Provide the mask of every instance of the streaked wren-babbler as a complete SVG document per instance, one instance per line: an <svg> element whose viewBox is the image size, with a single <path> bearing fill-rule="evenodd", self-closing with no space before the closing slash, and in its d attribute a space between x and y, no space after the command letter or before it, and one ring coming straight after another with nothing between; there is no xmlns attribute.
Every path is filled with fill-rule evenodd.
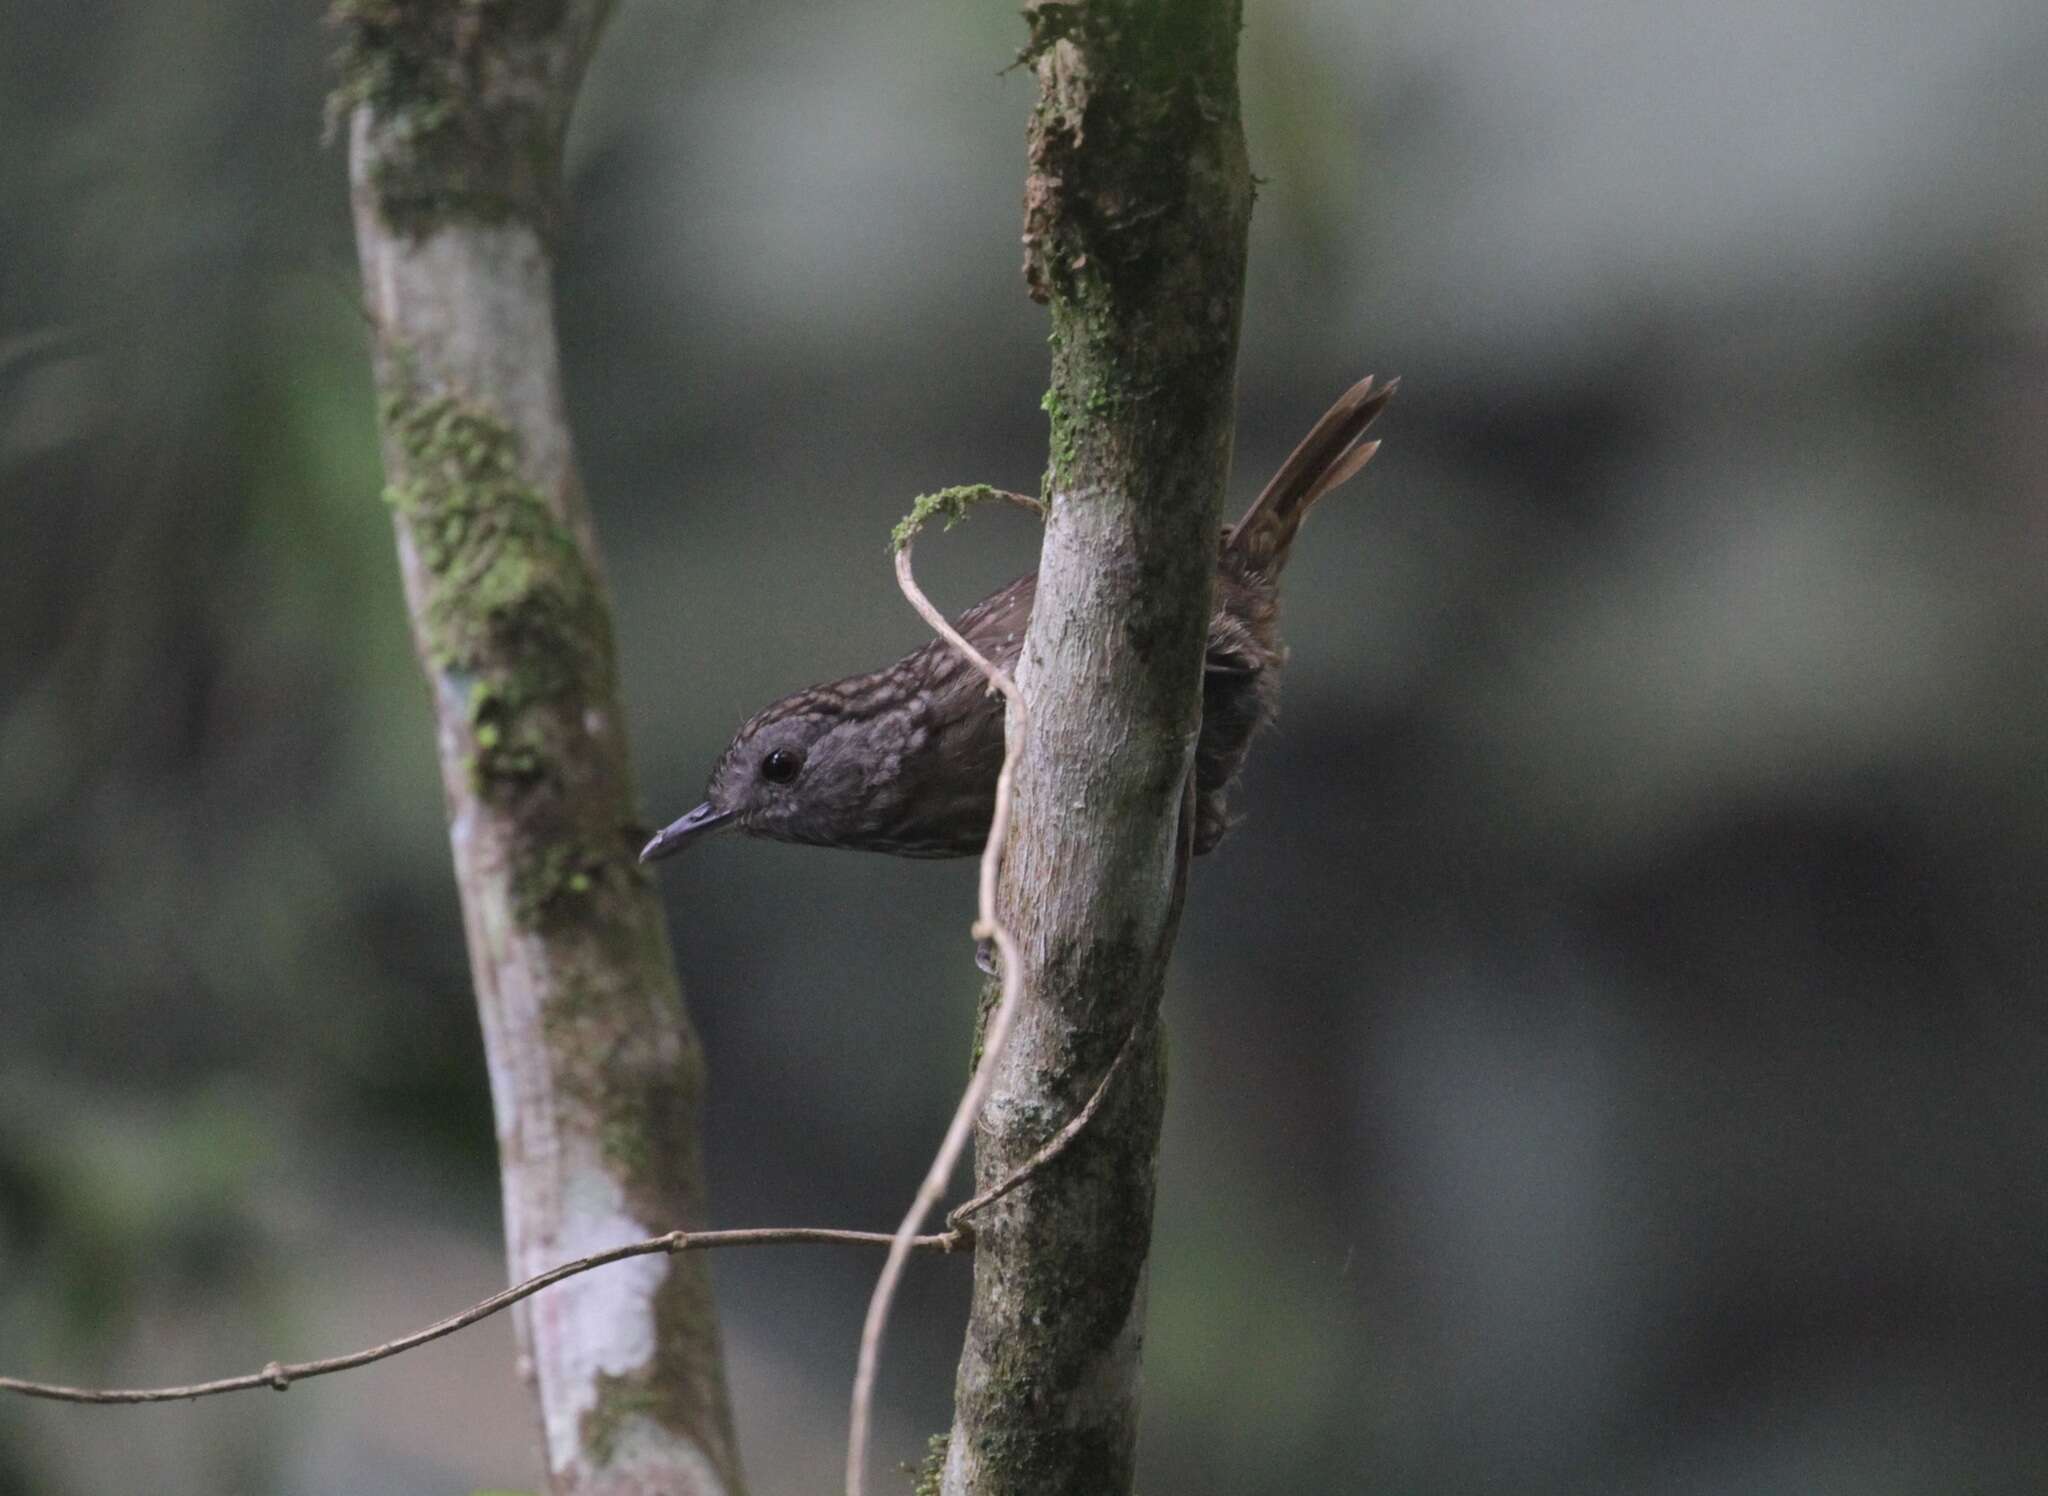
<svg viewBox="0 0 2048 1496"><path fill-rule="evenodd" d="M1004 703L969 660L940 638L880 670L810 687L766 706L741 726L711 772L704 802L658 832L641 854L643 861L659 860L724 827L776 840L919 857L954 857L981 853L989 830L997 779L1005 748ZM1223 532L1205 658L1202 717L1196 756L1194 853L1206 853L1228 828L1227 799L1254 737L1274 716L1284 652L1277 631L1278 580L1305 515L1317 500L1362 470L1380 445L1362 438L1397 386L1367 378L1346 392L1305 437L1240 520ZM1016 667L1035 595L1035 573L1004 587L963 614L956 625L965 638L1006 672Z"/></svg>

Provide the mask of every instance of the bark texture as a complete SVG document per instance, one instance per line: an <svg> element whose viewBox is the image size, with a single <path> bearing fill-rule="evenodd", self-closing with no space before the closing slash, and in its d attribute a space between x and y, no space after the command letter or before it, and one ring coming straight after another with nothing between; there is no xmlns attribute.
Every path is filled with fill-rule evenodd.
<svg viewBox="0 0 2048 1496"><path fill-rule="evenodd" d="M387 487L417 650L431 690L451 840L496 1112L511 1277L668 1229L701 1224L703 1186L697 1122L704 1066L684 1009L659 905L636 860L640 829L616 689L609 605L565 420L553 320L550 239L559 215L559 146L577 86L608 7L595 0L342 0L337 121L347 122L352 195L365 294L372 318ZM571 1280L515 1308L522 1375L536 1395L552 1489L560 1496L730 1496L742 1488L706 1275L699 1258L655 1256Z"/></svg>
<svg viewBox="0 0 2048 1496"><path fill-rule="evenodd" d="M1201 670L1233 421L1234 375L1252 187L1239 119L1236 70L1239 0L1048 0L1025 9L1039 91L1030 128L1025 213L1026 281L1052 315L1050 506L1034 610L1018 675L1032 723L1018 764L1017 817L1002 884L1003 915L1020 942L1028 997L977 1133L977 1177L984 1188L1008 1176L1084 1105L1128 1036L1136 1046L1091 1126L1056 1162L978 1219L974 1298L943 1471L945 1496L1111 1496L1131 1490L1146 1274L1165 1072L1157 1010L1178 915L1174 878L1184 790L1199 729Z"/></svg>

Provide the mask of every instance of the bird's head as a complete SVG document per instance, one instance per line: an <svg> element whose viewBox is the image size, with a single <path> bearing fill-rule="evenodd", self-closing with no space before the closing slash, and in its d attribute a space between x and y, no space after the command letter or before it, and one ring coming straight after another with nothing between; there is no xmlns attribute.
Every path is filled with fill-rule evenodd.
<svg viewBox="0 0 2048 1496"><path fill-rule="evenodd" d="M864 691L849 692L844 684L811 688L770 705L743 724L712 770L704 802L660 831L641 852L641 861L661 860L720 829L731 827L753 836L818 845L858 846L899 771L908 723L898 701L882 701L873 680L863 680Z"/></svg>

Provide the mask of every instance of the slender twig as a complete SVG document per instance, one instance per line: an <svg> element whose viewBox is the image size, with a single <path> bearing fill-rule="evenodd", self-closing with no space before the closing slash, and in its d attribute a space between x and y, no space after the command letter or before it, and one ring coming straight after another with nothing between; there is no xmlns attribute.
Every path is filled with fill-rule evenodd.
<svg viewBox="0 0 2048 1496"><path fill-rule="evenodd" d="M975 940L993 940L999 952L1002 992L984 1030L982 1057L960 1099L942 1143L895 1237L871 1298L862 1333L851 1407L846 1474L846 1496L862 1496L874 1389L883 1334L897 1284L918 1229L943 1194L993 1082L995 1068L1019 1010L1022 988L1019 956L1012 935L996 918L997 880L1011 817L1016 746L1025 733L1026 709L1013 679L979 652L935 608L916 583L911 567L912 536L900 530L894 566L900 590L927 623L980 671L1008 703L1005 756L998 776L993 816L980 867L978 916L970 930Z"/></svg>
<svg viewBox="0 0 2048 1496"><path fill-rule="evenodd" d="M286 1390L292 1383L373 1363L459 1331L569 1277L634 1257L743 1246L819 1244L897 1247L901 1234L819 1228L748 1228L694 1232L676 1231L622 1245L557 1266L487 1298L456 1314L382 1345L334 1357L299 1363L272 1362L256 1372L193 1384L147 1388L85 1388L0 1377L0 1390L40 1399L87 1404L135 1404L186 1400L263 1387ZM963 1232L911 1237L907 1250L952 1252L970 1244Z"/></svg>

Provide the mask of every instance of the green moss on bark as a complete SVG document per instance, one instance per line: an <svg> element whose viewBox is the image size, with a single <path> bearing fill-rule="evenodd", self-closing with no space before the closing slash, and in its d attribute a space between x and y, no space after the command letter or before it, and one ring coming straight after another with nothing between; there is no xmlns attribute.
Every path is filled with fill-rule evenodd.
<svg viewBox="0 0 2048 1496"><path fill-rule="evenodd" d="M385 490L429 579L423 622L425 657L448 685L461 690L473 744L472 783L485 794L564 778L562 713L582 696L585 682L609 685L613 656L607 614L574 537L520 472L518 437L487 410L449 395L420 399L397 393L384 401L385 428L402 455L403 476ZM589 876L590 868L581 862L560 868L565 880ZM530 904L537 908L560 890L535 888Z"/></svg>
<svg viewBox="0 0 2048 1496"><path fill-rule="evenodd" d="M889 549L893 553L908 545L926 525L935 519L942 520L942 528L948 530L965 519L973 507L1000 497L1000 492L986 483L954 486L916 497L909 512L892 529Z"/></svg>
<svg viewBox="0 0 2048 1496"><path fill-rule="evenodd" d="M369 183L385 222L408 236L419 237L452 220L495 222L518 220L550 227L556 218L557 158L563 124L550 107L560 93L534 75L554 50L565 7L564 0L333 0L328 18L342 38L334 59L340 78L328 101L330 132L360 107L379 145Z"/></svg>
<svg viewBox="0 0 2048 1496"><path fill-rule="evenodd" d="M645 881L634 855L636 827L585 823L591 812L576 801L588 754L593 703L609 699L614 666L608 615L596 582L570 531L522 474L519 438L488 409L450 394L420 396L408 388L389 394L381 406L395 475L385 493L417 558L426 593L416 619L423 657L445 697L461 703L470 788L513 816L512 913L521 926L534 930L583 913L606 888L623 890Z"/></svg>
<svg viewBox="0 0 2048 1496"><path fill-rule="evenodd" d="M941 1496L941 1487L949 1442L948 1435L940 1434L929 1437L925 1456L913 1473L915 1478L911 1496Z"/></svg>
<svg viewBox="0 0 2048 1496"><path fill-rule="evenodd" d="M527 929L544 929L565 921L582 918L602 895L647 883L646 871L628 853L642 838L639 827L626 826L613 839L592 841L572 836L546 845L535 857L514 870L512 890L515 917Z"/></svg>

